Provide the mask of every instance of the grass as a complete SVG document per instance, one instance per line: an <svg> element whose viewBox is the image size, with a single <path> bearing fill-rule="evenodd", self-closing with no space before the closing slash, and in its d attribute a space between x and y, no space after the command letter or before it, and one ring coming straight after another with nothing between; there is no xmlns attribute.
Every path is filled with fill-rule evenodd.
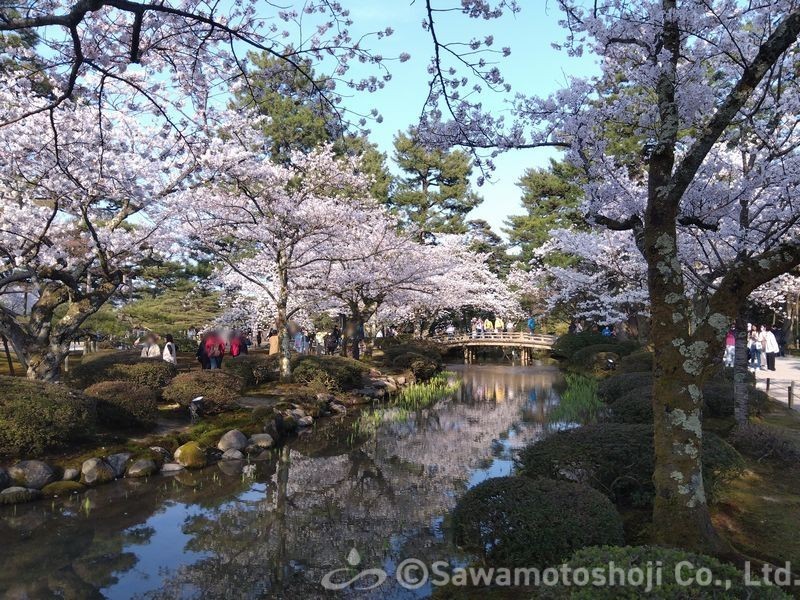
<svg viewBox="0 0 800 600"><path fill-rule="evenodd" d="M426 382L414 384L402 389L399 394L384 407L374 410L363 412L353 423L350 438L354 440L365 434L371 434L375 432L380 424L387 422L400 422L408 419L418 411L426 409L447 398L460 389L462 383L460 379L456 379L454 372L442 371Z"/></svg>
<svg viewBox="0 0 800 600"><path fill-rule="evenodd" d="M597 378L574 374L566 374L566 389L561 395L559 403L549 413L550 420L554 422L563 422L587 424L595 421L605 405L597 396Z"/></svg>
<svg viewBox="0 0 800 600"><path fill-rule="evenodd" d="M720 495L719 501L713 508L713 519L716 526L731 542L737 550L748 556L782 566L786 560L800 565L800 538L797 534L797 525L800 521L800 465L789 468L782 467L768 461L758 461L746 458L747 469L743 477L730 482ZM769 401L769 409L759 421L775 427L780 427L785 434L795 439L800 446L800 413L774 401Z"/></svg>

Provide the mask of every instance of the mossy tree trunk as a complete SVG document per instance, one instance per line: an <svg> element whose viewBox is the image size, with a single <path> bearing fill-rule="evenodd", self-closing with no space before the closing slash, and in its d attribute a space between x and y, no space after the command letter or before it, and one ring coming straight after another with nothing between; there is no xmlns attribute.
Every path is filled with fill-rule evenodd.
<svg viewBox="0 0 800 600"><path fill-rule="evenodd" d="M702 385L713 369L715 356L722 352L726 333L752 290L800 264L800 244L790 241L736 260L716 275L715 287L700 291L705 302L694 308L687 294L682 264L678 252L678 226L714 230L718 225L681 212L683 196L707 156L773 64L795 42L800 30L800 12L788 16L771 34L727 97L722 99L691 147L682 148L680 161L675 160L682 122L677 104L678 66L682 51L680 27L675 17L677 0L661 0L665 18L659 41L663 56L656 86L658 117L654 142L647 166L647 204L643 216L634 214L622 220L595 214L595 221L616 230L632 230L648 267L648 287L652 312L650 338L655 348L653 393L655 466L654 533L659 543L722 556L732 556L732 549L712 527L702 475Z"/></svg>
<svg viewBox="0 0 800 600"><path fill-rule="evenodd" d="M746 319L740 313L736 321L735 342L734 375L734 386L733 390L734 398L734 414L737 424L742 425L746 424L748 420L749 408L749 399L747 379L748 369L748 336Z"/></svg>
<svg viewBox="0 0 800 600"><path fill-rule="evenodd" d="M279 256L278 265L278 272L279 286L276 305L277 318L276 327L279 337L279 375L280 381L285 382L291 381L291 336L288 310L289 292L289 281L288 264Z"/></svg>

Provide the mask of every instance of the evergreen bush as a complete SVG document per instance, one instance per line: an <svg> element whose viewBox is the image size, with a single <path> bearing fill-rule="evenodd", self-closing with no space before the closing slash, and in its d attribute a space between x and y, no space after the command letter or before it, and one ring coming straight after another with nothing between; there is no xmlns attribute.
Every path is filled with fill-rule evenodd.
<svg viewBox="0 0 800 600"><path fill-rule="evenodd" d="M499 477L486 480L468 491L458 503L453 513L453 525L456 542L466 550L478 555L490 564L508 568L519 567L542 567L556 564L564 560L579 547L623 543L623 528L620 516L606 497L589 487L569 482L519 477Z"/></svg>

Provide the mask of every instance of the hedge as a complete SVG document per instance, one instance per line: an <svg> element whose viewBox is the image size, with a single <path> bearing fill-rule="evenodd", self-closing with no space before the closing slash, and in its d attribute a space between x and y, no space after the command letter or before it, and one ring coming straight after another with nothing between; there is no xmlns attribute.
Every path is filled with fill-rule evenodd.
<svg viewBox="0 0 800 600"><path fill-rule="evenodd" d="M618 505L642 507L651 505L654 494L652 478L654 470L653 425L614 423L602 423L558 432L525 448L520 454L518 460L521 474L534 478L542 477L586 483L605 494ZM703 439L703 467L705 490L712 501L722 483L738 476L743 472L744 464L742 457L732 446L714 434L706 432Z"/></svg>
<svg viewBox="0 0 800 600"><path fill-rule="evenodd" d="M617 369L618 373L652 372L653 366L653 360L654 356L652 352L643 350L638 350L620 359Z"/></svg>
<svg viewBox="0 0 800 600"><path fill-rule="evenodd" d="M598 386L598 396L604 401L608 403L612 403L618 398L632 389L641 387L652 386L653 382L653 376L652 372L635 372L633 373L615 374L601 381Z"/></svg>
<svg viewBox="0 0 800 600"><path fill-rule="evenodd" d="M163 398L168 401L177 403L187 408L191 400L199 396L203 396L203 411L208 414L214 414L235 408L235 403L241 394L243 387L242 380L236 376L219 370L199 370L181 374L174 378L163 391Z"/></svg>
<svg viewBox="0 0 800 600"><path fill-rule="evenodd" d="M623 586L617 576L617 585L564 586L547 591L544 597L577 600L634 600L640 598L671 600L677 598L688 600L739 600L745 598L756 598L770 600L780 600L792 598L776 587L764 587L754 588L745 586L745 575L732 565L722 563L715 558L681 550L652 546L604 546L581 549L574 553L567 563L566 572L575 573L577 569L592 574L597 569L608 576L610 563L619 571L627 573L640 569L646 574L640 585L631 585L629 578ZM710 585L701 585L697 582L686 585L686 580L693 580L695 575L703 573L700 569L708 569L712 575ZM656 583L656 566L661 576L660 584L649 589L648 585ZM648 582L647 573L650 566L653 576ZM679 584L678 575L683 582Z"/></svg>
<svg viewBox="0 0 800 600"><path fill-rule="evenodd" d="M62 385L31 381L19 378L0 376L0 454L15 456L37 456L49 451L63 449L89 438L93 433L96 420L96 408L94 400L79 392Z"/></svg>
<svg viewBox="0 0 800 600"><path fill-rule="evenodd" d="M598 394L601 399L611 405L612 420L633 423L652 423L652 391L653 377L652 373L636 373L622 373L614 375L601 382L598 388ZM728 418L734 415L733 384L718 377L702 387L703 397L704 415L715 418ZM749 401L749 412L754 415L766 410L768 398L764 392L749 385L748 389Z"/></svg>
<svg viewBox="0 0 800 600"><path fill-rule="evenodd" d="M222 370L232 374L240 378L246 387L251 387L261 385L268 382L278 381L279 375L279 354L269 355L261 353L256 354L243 354L237 357L226 357L222 365Z"/></svg>
<svg viewBox="0 0 800 600"><path fill-rule="evenodd" d="M621 517L606 497L589 487L569 482L518 477L499 477L486 480L468 491L458 503L452 515L455 542L466 550L483 558L488 564L504 567L542 567L560 563L578 548L604 544L618 544L623 542L623 527Z"/></svg>
<svg viewBox="0 0 800 600"><path fill-rule="evenodd" d="M418 353L411 352L407 352L396 357L391 365L400 369L407 369L412 372L416 380L422 382L430 379L440 370L441 365L429 357Z"/></svg>
<svg viewBox="0 0 800 600"><path fill-rule="evenodd" d="M609 338L598 333L588 332L573 334L566 334L559 337L556 341L551 351L552 356L561 359L569 359L577 350L590 346L600 344L605 344L609 342Z"/></svg>
<svg viewBox="0 0 800 600"><path fill-rule="evenodd" d="M126 381L108 381L95 384L85 390L85 394L97 400L97 419L99 424L112 428L129 429L151 429L155 424L158 411L157 405L158 395L153 389Z"/></svg>
<svg viewBox="0 0 800 600"><path fill-rule="evenodd" d="M76 387L83 389L100 382L107 381L129 381L155 390L159 390L168 384L177 373L176 366L159 359L151 359L141 358L139 353L129 352L114 352L106 354L101 354L85 357L81 363L70 370L68 377L70 382Z"/></svg>
<svg viewBox="0 0 800 600"><path fill-rule="evenodd" d="M786 467L796 467L800 461L800 444L786 433L784 429L767 425L749 423L737 427L729 438L732 445L743 454L759 461L767 460Z"/></svg>
<svg viewBox="0 0 800 600"><path fill-rule="evenodd" d="M292 362L292 378L295 383L320 383L332 390L351 390L361 386L363 374L370 370L367 366L356 360L339 356L323 356L301 355L294 358Z"/></svg>
<svg viewBox="0 0 800 600"><path fill-rule="evenodd" d="M384 361L388 364L393 364L398 357L408 353L412 353L425 356L440 366L443 362L443 354L440 346L434 342L422 340L415 340L417 341L389 345L384 348Z"/></svg>
<svg viewBox="0 0 800 600"><path fill-rule="evenodd" d="M574 352L567 361L570 366L585 369L593 369L597 366L596 363L598 355L611 353L621 357L634 348L629 345L618 343L603 343L588 346L581 348Z"/></svg>

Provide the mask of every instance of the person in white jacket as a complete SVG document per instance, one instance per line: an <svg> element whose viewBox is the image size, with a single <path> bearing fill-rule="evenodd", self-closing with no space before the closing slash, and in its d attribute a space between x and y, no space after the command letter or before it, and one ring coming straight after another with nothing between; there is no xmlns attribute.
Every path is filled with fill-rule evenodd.
<svg viewBox="0 0 800 600"><path fill-rule="evenodd" d="M177 353L176 346L174 342L173 336L168 334L165 338L166 342L163 351L162 357L165 362L176 365L177 363Z"/></svg>
<svg viewBox="0 0 800 600"><path fill-rule="evenodd" d="M141 344L142 348L140 356L143 358L161 358L161 350L154 334L148 334L142 343L139 338L133 344L137 346Z"/></svg>
<svg viewBox="0 0 800 600"><path fill-rule="evenodd" d="M767 363L767 369L771 371L776 371L775 363L775 359L780 350L777 340L773 332L771 327L766 327L764 338L764 351L766 355Z"/></svg>

